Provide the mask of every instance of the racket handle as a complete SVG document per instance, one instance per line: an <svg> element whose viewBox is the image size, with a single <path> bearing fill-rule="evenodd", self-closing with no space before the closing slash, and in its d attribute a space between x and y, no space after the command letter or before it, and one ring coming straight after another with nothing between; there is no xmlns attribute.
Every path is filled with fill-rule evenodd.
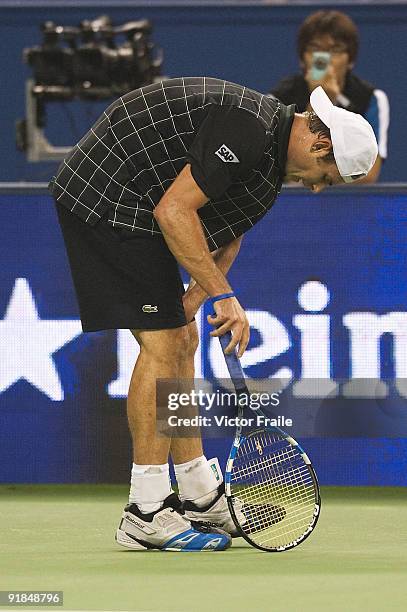
<svg viewBox="0 0 407 612"><path fill-rule="evenodd" d="M245 378L240 362L235 349L231 354L226 354L225 350L229 344L232 339L232 333L229 331L223 335L219 337L219 339L222 349L226 363L230 376L234 385L235 389L242 389L246 388Z"/></svg>
<svg viewBox="0 0 407 612"><path fill-rule="evenodd" d="M232 333L229 331L224 334L224 335L219 337L219 340L226 359L232 355L226 355L225 352L226 349L232 339ZM235 352L231 354L235 354Z"/></svg>
<svg viewBox="0 0 407 612"><path fill-rule="evenodd" d="M229 356L225 354L225 350L229 344L232 338L232 333L228 330L224 335L219 337L219 339L226 361ZM216 318L216 312L214 311L211 316Z"/></svg>

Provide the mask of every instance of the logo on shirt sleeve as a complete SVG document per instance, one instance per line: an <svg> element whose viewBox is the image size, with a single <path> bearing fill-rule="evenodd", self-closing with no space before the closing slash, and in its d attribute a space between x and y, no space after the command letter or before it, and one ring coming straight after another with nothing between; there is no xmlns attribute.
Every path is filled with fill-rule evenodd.
<svg viewBox="0 0 407 612"><path fill-rule="evenodd" d="M231 163L240 163L240 161L234 153L224 144L222 144L218 150L214 153L224 162Z"/></svg>

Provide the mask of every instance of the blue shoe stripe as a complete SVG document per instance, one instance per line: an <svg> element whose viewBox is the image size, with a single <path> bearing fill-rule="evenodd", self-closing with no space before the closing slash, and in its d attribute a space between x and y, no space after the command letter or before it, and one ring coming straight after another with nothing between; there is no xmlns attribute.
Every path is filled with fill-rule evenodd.
<svg viewBox="0 0 407 612"><path fill-rule="evenodd" d="M188 531L183 532L172 538L162 546L162 549L175 548L185 551L214 550L226 548L229 544L229 540L228 536L220 534L212 534L202 533L193 529L186 530Z"/></svg>

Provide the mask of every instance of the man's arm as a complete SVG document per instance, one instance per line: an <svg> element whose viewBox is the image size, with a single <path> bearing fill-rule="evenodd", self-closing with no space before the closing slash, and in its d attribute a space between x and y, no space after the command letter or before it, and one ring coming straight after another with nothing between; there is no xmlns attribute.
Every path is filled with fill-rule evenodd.
<svg viewBox="0 0 407 612"><path fill-rule="evenodd" d="M201 207L208 201L208 197L204 194L192 177L190 168L187 164L163 196L154 210L154 216L162 231L168 246L178 261L210 296L214 296L233 291L225 277L216 265L209 251L197 211Z"/></svg>
<svg viewBox="0 0 407 612"><path fill-rule="evenodd" d="M197 211L201 207L207 202L208 198L192 177L190 165L187 164L163 196L154 210L154 216L160 227L169 248L177 260L208 295L213 297L224 293L228 293L232 290L222 271L216 264L209 251ZM239 343L239 357L243 354L249 340L249 326L246 315L236 298L230 298L215 302L216 317L209 322L217 328L210 334L214 336L220 336L231 330L233 338L226 350L230 353Z"/></svg>
<svg viewBox="0 0 407 612"><path fill-rule="evenodd" d="M382 165L382 159L378 156L372 168L368 174L363 178L358 180L353 184L357 185L364 184L369 184L377 182L379 177Z"/></svg>
<svg viewBox="0 0 407 612"><path fill-rule="evenodd" d="M241 236L224 246L219 248L211 254L217 266L222 272L226 276L233 263L238 255L243 237ZM193 278L191 278L188 288L184 296L184 306L188 322L192 320L196 313L207 298L207 294Z"/></svg>

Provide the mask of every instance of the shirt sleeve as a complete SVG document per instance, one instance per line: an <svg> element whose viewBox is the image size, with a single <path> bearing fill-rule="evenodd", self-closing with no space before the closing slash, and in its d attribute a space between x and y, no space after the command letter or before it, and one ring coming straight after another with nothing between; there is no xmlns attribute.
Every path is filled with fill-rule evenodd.
<svg viewBox="0 0 407 612"><path fill-rule="evenodd" d="M194 179L205 194L210 198L216 198L223 194L233 183L247 175L249 171L255 168L265 150L266 142L266 131L260 120L247 111L236 107L212 105L200 127L198 132L186 156L187 162L191 163L191 172Z"/></svg>
<svg viewBox="0 0 407 612"><path fill-rule="evenodd" d="M389 103L387 95L381 90L375 89L371 98L370 104L366 113L365 117L371 125L375 133L377 141L378 141L379 155L382 159L386 159L387 155L387 138L390 115Z"/></svg>
<svg viewBox="0 0 407 612"><path fill-rule="evenodd" d="M272 88L270 94L287 106L295 104L300 113L306 111L308 105L310 92L309 91L308 86L302 74L298 74L292 76L286 77L280 81L277 85Z"/></svg>
<svg viewBox="0 0 407 612"><path fill-rule="evenodd" d="M296 102L294 99L295 98L295 94L293 90L292 79L290 78L285 78L270 90L271 95L272 95L286 105Z"/></svg>

